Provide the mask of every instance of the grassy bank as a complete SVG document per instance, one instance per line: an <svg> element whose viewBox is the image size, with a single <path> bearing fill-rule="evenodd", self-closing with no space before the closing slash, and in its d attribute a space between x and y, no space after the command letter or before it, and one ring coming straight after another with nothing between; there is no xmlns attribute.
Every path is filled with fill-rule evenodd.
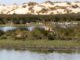
<svg viewBox="0 0 80 60"><path fill-rule="evenodd" d="M10 40L6 39L4 40L0 40L0 48L3 49L1 48L14 49L23 49L24 50L30 48L37 49L39 49L48 50L46 49L51 50L71 50L80 49L80 41L76 41L68 40L70 41L60 40L24 40L26 41L18 40Z"/></svg>

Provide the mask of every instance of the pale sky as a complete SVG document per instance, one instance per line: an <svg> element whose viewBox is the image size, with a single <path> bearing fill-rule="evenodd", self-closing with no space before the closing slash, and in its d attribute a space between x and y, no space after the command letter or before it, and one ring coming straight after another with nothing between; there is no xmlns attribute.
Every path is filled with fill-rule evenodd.
<svg viewBox="0 0 80 60"><path fill-rule="evenodd" d="M32 2L39 2L37 3L41 2L39 3L46 1L54 1L52 2L57 1L63 1L61 2L66 1L72 2L76 1L80 1L80 0L0 0L0 4L11 4L15 3L20 4L28 2L32 1L30 2L34 1Z"/></svg>

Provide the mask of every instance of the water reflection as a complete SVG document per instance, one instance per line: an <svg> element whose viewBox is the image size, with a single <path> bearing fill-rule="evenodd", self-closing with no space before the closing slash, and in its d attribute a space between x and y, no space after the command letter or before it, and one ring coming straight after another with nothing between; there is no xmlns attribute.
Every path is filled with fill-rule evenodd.
<svg viewBox="0 0 80 60"><path fill-rule="evenodd" d="M16 27L12 27L8 26L9 27L0 27L1 30L6 31L16 29Z"/></svg>
<svg viewBox="0 0 80 60"><path fill-rule="evenodd" d="M55 52L46 54L44 53L40 53L28 51L22 51L8 50L0 50L0 60L80 60L80 54L76 53L69 53L71 54L65 53L59 53Z"/></svg>
<svg viewBox="0 0 80 60"><path fill-rule="evenodd" d="M25 28L31 31L36 27L34 26L28 26L30 27L24 26L0 26L0 30L4 31L5 32L9 30L12 30L20 28ZM40 28L46 28L44 26L40 26Z"/></svg>
<svg viewBox="0 0 80 60"><path fill-rule="evenodd" d="M11 26L2 26L1 28L0 26L0 30L5 31L5 32L9 30L13 30L19 28L25 28L31 31L33 28L34 30L34 26L28 27L23 27L19 26L21 27Z"/></svg>

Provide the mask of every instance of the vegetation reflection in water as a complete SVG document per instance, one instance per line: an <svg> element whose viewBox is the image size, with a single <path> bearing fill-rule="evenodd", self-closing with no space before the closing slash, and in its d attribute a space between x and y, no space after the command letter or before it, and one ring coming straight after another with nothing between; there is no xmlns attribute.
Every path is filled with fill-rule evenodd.
<svg viewBox="0 0 80 60"><path fill-rule="evenodd" d="M51 53L42 53L38 52L40 53L36 52L27 51L13 50L0 50L0 60L80 60L80 54L76 52L72 53L66 53L62 52L64 53L55 52L55 51Z"/></svg>

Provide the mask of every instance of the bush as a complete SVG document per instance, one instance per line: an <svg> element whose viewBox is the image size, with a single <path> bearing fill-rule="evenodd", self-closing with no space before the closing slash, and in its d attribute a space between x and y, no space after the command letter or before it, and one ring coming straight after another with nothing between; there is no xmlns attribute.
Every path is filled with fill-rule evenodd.
<svg viewBox="0 0 80 60"><path fill-rule="evenodd" d="M35 40L36 39L46 39L45 32L45 30L40 28L36 28L32 31L31 32L31 33Z"/></svg>

